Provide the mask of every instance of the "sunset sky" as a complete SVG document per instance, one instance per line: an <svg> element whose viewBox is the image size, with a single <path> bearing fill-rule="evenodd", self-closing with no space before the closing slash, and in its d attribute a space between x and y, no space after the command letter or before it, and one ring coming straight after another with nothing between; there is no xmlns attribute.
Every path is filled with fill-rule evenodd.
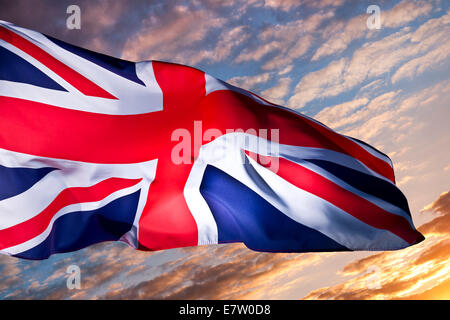
<svg viewBox="0 0 450 320"><path fill-rule="evenodd" d="M185 299L450 299L450 1L268 0L119 1L55 0L0 0L0 19L44 33L79 46L132 61L162 60L194 66L218 78L256 93L271 101L291 108L319 120L339 132L368 142L390 156L393 161L397 184L407 197L415 224L427 239L421 243L401 251L381 252L309 253L262 253L251 251L241 244L216 245L151 252L137 252L123 243L101 243L77 252L55 255L45 261L29 261L0 255L0 299ZM68 30L66 8L75 3L81 8L81 30ZM66 268L75 264L81 269L81 289L68 290ZM381 29L368 29L366 22L369 16L365 11L370 4L381 8Z"/></svg>

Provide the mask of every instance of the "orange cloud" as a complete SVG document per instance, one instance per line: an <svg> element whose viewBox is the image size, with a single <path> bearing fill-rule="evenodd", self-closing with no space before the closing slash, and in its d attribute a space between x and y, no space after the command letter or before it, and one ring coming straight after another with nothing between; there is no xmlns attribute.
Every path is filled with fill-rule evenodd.
<svg viewBox="0 0 450 320"><path fill-rule="evenodd" d="M325 257L317 254L298 254L264 253L250 251L241 244L231 244L210 247L190 248L183 249L189 251L189 258L180 260L173 263L176 267L153 278L123 290L115 290L107 293L103 298L110 299L237 299L257 298L264 294L279 294L278 290L274 290L273 282L284 278L288 278L292 271L297 272L305 267L317 264ZM204 262L213 262L209 266ZM226 257L225 260L216 257ZM215 259L220 261L214 263Z"/></svg>
<svg viewBox="0 0 450 320"><path fill-rule="evenodd" d="M335 286L321 288L310 293L304 298L309 299L449 299L450 277L450 242L447 238L450 233L450 192L445 192L435 201L423 209L439 213L438 217L420 227L419 230L426 235L426 240L421 244L399 251L378 253L352 262L345 266L340 273L344 277L353 277ZM375 282L377 286L373 286Z"/></svg>

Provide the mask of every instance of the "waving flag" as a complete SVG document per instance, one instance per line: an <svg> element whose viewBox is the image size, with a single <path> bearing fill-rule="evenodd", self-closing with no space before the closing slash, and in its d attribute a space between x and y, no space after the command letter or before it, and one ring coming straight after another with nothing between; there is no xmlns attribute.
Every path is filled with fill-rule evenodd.
<svg viewBox="0 0 450 320"><path fill-rule="evenodd" d="M395 185L392 163L388 157L365 143L337 133L317 121L286 108L273 104L254 94L228 84L191 67L155 61L133 63L92 52L2 21L0 27L0 253L30 259L44 259L52 254L77 250L97 242L119 240L141 250L154 250L219 243L242 242L252 249L262 251L291 252L400 249L422 241L423 237L414 227L406 199Z"/></svg>

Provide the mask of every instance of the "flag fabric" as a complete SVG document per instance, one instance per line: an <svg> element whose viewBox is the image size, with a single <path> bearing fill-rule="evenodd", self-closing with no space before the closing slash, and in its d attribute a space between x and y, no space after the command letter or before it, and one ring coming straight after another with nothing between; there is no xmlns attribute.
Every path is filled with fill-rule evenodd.
<svg viewBox="0 0 450 320"><path fill-rule="evenodd" d="M157 61L130 62L83 49L42 34L1 21L0 26L0 253L28 259L44 259L55 253L74 251L102 241L122 241L139 250L156 250L209 244L241 242L253 250L276 252L302 252L399 249L421 242L424 238L414 227L406 198L396 186L392 163L386 155L359 140L339 134L318 121L284 107L269 102L253 93L233 86L192 67Z"/></svg>

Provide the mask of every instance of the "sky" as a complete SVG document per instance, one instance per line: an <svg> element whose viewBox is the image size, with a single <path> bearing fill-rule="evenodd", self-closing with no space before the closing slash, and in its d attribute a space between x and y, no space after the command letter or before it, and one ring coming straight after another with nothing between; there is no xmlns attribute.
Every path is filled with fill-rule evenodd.
<svg viewBox="0 0 450 320"><path fill-rule="evenodd" d="M427 239L421 243L403 250L384 252L297 253L264 253L251 251L241 244L214 245L149 252L136 251L122 243L101 243L73 253L55 255L44 261L29 261L0 255L0 299L450 299L450 293L450 21L449 1L280 0L128 1L58 1L0 0L0 19L47 34L73 44L131 61L162 60L194 66L218 78L256 93L272 102L286 106L319 120L339 132L368 142L390 156L393 161L397 184L407 197L415 224ZM81 29L67 29L67 6L77 4L81 10ZM69 289L67 267L77 265L81 273L80 289ZM380 7L380 29L369 28L367 22L370 16L366 11L370 4Z"/></svg>

